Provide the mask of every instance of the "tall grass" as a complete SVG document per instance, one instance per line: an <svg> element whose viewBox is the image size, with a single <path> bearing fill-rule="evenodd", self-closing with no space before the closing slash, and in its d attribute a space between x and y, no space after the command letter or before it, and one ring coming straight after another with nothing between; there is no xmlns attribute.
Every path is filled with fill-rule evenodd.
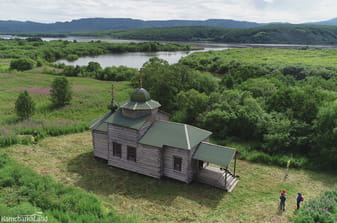
<svg viewBox="0 0 337 223"><path fill-rule="evenodd" d="M111 222L122 223L136 222L136 219L128 218L116 215L114 212L107 213L103 208L100 199L95 195L74 187L66 187L49 177L38 175L26 166L20 165L13 160L9 158L6 154L1 152L0 157L0 216L15 217L19 215L30 215L42 210L44 216L48 216L48 222L76 223L77 222L85 223L102 222Z"/></svg>
<svg viewBox="0 0 337 223"><path fill-rule="evenodd" d="M83 78L68 78L72 84L73 98L70 105L60 108L55 108L51 105L49 93L51 83L54 77L49 75L45 75L36 73L32 74L27 72L23 73L0 74L0 147L8 146L19 143L24 144L28 144L32 142L31 138L33 135L36 141L48 136L55 136L80 132L88 130L90 121L108 112L107 106L111 100L110 91L112 82L104 81L99 81ZM28 120L21 120L15 115L14 108L15 101L19 93L24 90L27 90L36 104L36 113ZM117 101L120 102L128 99L131 89L128 82L115 82L116 93Z"/></svg>

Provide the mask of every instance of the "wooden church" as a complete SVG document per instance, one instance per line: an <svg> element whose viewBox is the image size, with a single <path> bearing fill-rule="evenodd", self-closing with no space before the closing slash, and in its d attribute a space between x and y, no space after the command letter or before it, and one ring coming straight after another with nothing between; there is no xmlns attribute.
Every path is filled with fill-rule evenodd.
<svg viewBox="0 0 337 223"><path fill-rule="evenodd" d="M111 111L103 116L91 122L90 128L92 131L94 156L100 158L107 160L109 165L135 172L155 178L168 177L187 183L194 181L208 184L228 191L232 191L238 182L238 176L235 175L236 167L236 156L237 152L234 148L229 148L209 143L210 132L206 130L182 123L170 122L168 114L159 110L160 103L151 99L150 94L143 88L138 88L133 91L129 100L121 104L118 109L113 99L110 106ZM230 164L234 159L234 170L232 174L228 169Z"/></svg>

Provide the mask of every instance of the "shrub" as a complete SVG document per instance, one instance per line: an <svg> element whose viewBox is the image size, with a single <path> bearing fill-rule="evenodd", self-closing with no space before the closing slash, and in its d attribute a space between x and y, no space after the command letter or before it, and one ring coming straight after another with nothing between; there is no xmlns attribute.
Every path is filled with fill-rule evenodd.
<svg viewBox="0 0 337 223"><path fill-rule="evenodd" d="M305 204L303 206L295 216L293 219L293 223L313 223L318 222L335 223L337 218L337 186L335 186L335 188L325 192L322 196L316 199L310 200Z"/></svg>
<svg viewBox="0 0 337 223"><path fill-rule="evenodd" d="M68 55L67 55L66 59L69 61L74 61L78 59L79 58L78 55L74 54L70 54Z"/></svg>
<svg viewBox="0 0 337 223"><path fill-rule="evenodd" d="M10 63L10 69L15 69L20 71L29 70L33 68L35 64L35 63L32 59L26 58L21 58L13 60Z"/></svg>
<svg viewBox="0 0 337 223"><path fill-rule="evenodd" d="M52 83L51 88L50 94L53 105L57 107L67 105L65 104L70 104L70 102L72 98L72 93L70 84L66 78L64 77L58 77L54 79Z"/></svg>
<svg viewBox="0 0 337 223"><path fill-rule="evenodd" d="M35 104L31 97L26 90L22 92L21 92L17 99L15 103L15 109L16 113L19 117L23 119L27 119L33 115L35 110Z"/></svg>

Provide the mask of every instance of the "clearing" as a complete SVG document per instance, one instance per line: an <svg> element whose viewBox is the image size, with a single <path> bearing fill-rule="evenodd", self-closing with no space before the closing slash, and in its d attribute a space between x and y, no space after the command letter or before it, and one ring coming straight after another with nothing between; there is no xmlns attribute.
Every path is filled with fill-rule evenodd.
<svg viewBox="0 0 337 223"><path fill-rule="evenodd" d="M212 187L198 183L186 184L166 178L159 180L112 167L108 167L105 161L94 158L92 152L92 139L90 131L82 133L64 136L46 138L36 145L16 145L4 149L9 155L43 175L50 175L66 185L73 185L95 194L101 198L106 209L114 209L119 213L134 216L144 222L210 222L214 223L221 222L288 222L289 218L295 213L297 192L302 192L306 200L316 197L323 191L331 188L337 181L337 176L304 170L290 170L288 179L284 182L285 168L250 163L245 161L238 161L238 173L241 177L238 185L231 194ZM287 210L283 213L278 211L279 196L281 190L287 190Z"/></svg>

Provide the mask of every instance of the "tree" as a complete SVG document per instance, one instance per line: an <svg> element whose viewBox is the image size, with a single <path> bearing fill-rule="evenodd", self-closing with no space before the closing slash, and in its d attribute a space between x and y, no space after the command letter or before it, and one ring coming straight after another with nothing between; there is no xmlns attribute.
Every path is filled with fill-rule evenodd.
<svg viewBox="0 0 337 223"><path fill-rule="evenodd" d="M58 107L63 106L70 103L70 102L72 98L72 93L70 84L66 78L64 77L58 77L53 80L51 87L52 88L50 92L51 100L54 106Z"/></svg>
<svg viewBox="0 0 337 223"><path fill-rule="evenodd" d="M337 168L337 136L337 101L333 101L335 102L330 102L325 104L324 106L320 107L316 120L314 122L314 129L317 135L314 137L315 147L315 156L320 158L321 164L327 166L331 165L331 167Z"/></svg>
<svg viewBox="0 0 337 223"><path fill-rule="evenodd" d="M87 68L86 66L86 71L89 72L97 72L101 70L102 70L102 68L100 64L96 62L91 62L93 61L89 62Z"/></svg>
<svg viewBox="0 0 337 223"><path fill-rule="evenodd" d="M177 94L176 98L176 102L178 110L178 112L174 115L173 119L179 122L182 122L191 124L195 124L195 122L200 114L201 114L207 109L208 103L208 97L205 93L201 93L193 89L191 89L187 91L186 92L182 91Z"/></svg>
<svg viewBox="0 0 337 223"><path fill-rule="evenodd" d="M31 97L26 90L22 92L21 92L17 99L15 103L15 109L16 113L19 117L23 119L27 119L33 115L35 110L35 104Z"/></svg>
<svg viewBox="0 0 337 223"><path fill-rule="evenodd" d="M10 69L15 69L20 71L29 70L33 68L35 64L35 63L32 59L26 58L21 58L13 60L10 63Z"/></svg>

